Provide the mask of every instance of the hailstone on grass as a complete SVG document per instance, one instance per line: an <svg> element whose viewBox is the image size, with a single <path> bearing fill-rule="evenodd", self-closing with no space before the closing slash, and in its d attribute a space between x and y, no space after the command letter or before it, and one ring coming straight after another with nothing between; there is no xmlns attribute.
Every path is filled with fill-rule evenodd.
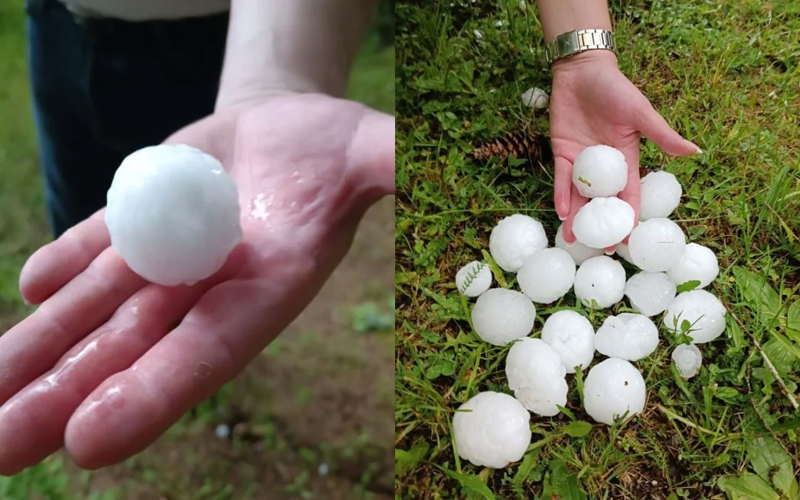
<svg viewBox="0 0 800 500"><path fill-rule="evenodd" d="M682 187L673 174L663 171L658 171L647 174L641 181L641 193L640 220L643 221L656 218L665 218L672 214L672 213L679 204L682 193Z"/></svg>
<svg viewBox="0 0 800 500"><path fill-rule="evenodd" d="M587 307L592 307L594 301L597 307L602 309L614 305L623 298L626 281L625 270L619 262L605 255L601 255L587 260L577 269L574 286L575 296Z"/></svg>
<svg viewBox="0 0 800 500"><path fill-rule="evenodd" d="M608 316L595 335L595 346L598 352L607 356L632 361L637 361L646 357L653 353L657 347L659 338L657 326L647 317L641 314L622 313L616 316Z"/></svg>
<svg viewBox="0 0 800 500"><path fill-rule="evenodd" d="M694 290L678 294L668 307L662 322L666 328L674 333L679 333L683 331L683 324L686 320L690 326L688 335L693 338L692 343L699 344L709 342L717 338L724 332L726 324L725 318L726 310L724 306L717 297L705 290Z"/></svg>
<svg viewBox="0 0 800 500"><path fill-rule="evenodd" d="M630 255L629 247L626 243L622 242L616 246L615 253L617 255L630 264L635 265Z"/></svg>
<svg viewBox="0 0 800 500"><path fill-rule="evenodd" d="M615 197L594 198L582 207L575 216L572 229L577 241L589 247L602 249L618 244L630 233L634 226L635 220L635 211L627 202Z"/></svg>
<svg viewBox="0 0 800 500"><path fill-rule="evenodd" d="M636 274L628 279L625 288L625 294L628 298L633 308L646 316L654 316L663 312L676 296L676 285L668 275L664 273L652 273L643 271Z"/></svg>
<svg viewBox="0 0 800 500"><path fill-rule="evenodd" d="M574 159L572 176L573 182L582 196L590 198L615 196L626 187L628 175L628 166L622 152L612 147L605 145L594 145L586 148Z"/></svg>
<svg viewBox="0 0 800 500"><path fill-rule="evenodd" d="M523 104L534 109L546 109L549 103L549 96L546 91L539 88L530 88L522 94Z"/></svg>
<svg viewBox="0 0 800 500"><path fill-rule="evenodd" d="M549 304L563 297L573 286L576 270L576 266L571 256L564 250L557 248L547 248L527 259L517 275L517 280L522 291L535 303Z"/></svg>
<svg viewBox="0 0 800 500"><path fill-rule="evenodd" d="M562 362L560 355L551 347L541 339L523 338L514 343L508 353L505 367L505 371L509 386L518 400L529 410L541 416L553 416L559 413L558 405L565 407L566 403L568 387L566 381L566 369Z"/></svg>
<svg viewBox="0 0 800 500"><path fill-rule="evenodd" d="M212 275L220 269L230 252L242 239L237 187L218 160L202 151L187 145L159 145L142 148L126 157L117 170L107 196L105 219L110 235L111 244L133 271L149 281L165 286L190 285Z"/></svg>
<svg viewBox="0 0 800 500"><path fill-rule="evenodd" d="M715 280L719 272L718 260L713 251L707 247L694 243L689 243L686 247L683 255L679 262L667 271L667 275L678 285L691 281L700 281L698 288L703 288L707 286Z"/></svg>
<svg viewBox="0 0 800 500"><path fill-rule="evenodd" d="M456 286L460 293L470 297L477 297L489 289L492 282L492 275L491 271L486 263L476 261L472 261L460 269L457 273L455 278Z"/></svg>
<svg viewBox="0 0 800 500"><path fill-rule="evenodd" d="M568 310L562 310L554 313L545 321L541 334L541 339L550 346L560 355L562 363L566 369L567 373L575 373L575 367L580 366L583 371L588 367L594 356L595 347L594 343L595 337L594 328L586 317L574 311Z"/></svg>
<svg viewBox="0 0 800 500"><path fill-rule="evenodd" d="M490 233L489 246L490 252L496 263L506 272L517 272L528 258L547 247L548 241L543 225L538 221L528 216L521 214L514 214L500 220Z"/></svg>
<svg viewBox="0 0 800 500"><path fill-rule="evenodd" d="M529 335L533 327L536 313L535 307L531 300L521 292L500 288L495 288L487 291L479 296L472 310L471 317L474 329L481 339L493 345L502 346L513 340Z"/></svg>
<svg viewBox="0 0 800 500"><path fill-rule="evenodd" d="M510 463L520 461L531 441L532 433L530 429L530 414L520 402L512 396L502 393L488 391L479 393L460 406L452 421L455 443L460 457L469 461L475 465L497 468L504 468Z"/></svg>
<svg viewBox="0 0 800 500"><path fill-rule="evenodd" d="M665 218L655 218L640 223L631 233L628 243L628 248L634 264L644 271L655 272L664 272L677 264L681 259L684 253L686 245L686 238L680 227L674 222Z"/></svg>
<svg viewBox="0 0 800 500"><path fill-rule="evenodd" d="M640 413L644 408L646 397L646 389L644 380L641 374L630 362L615 358L610 358L595 365L589 372L584 382L584 406L587 413L596 421L610 425L627 413L627 417Z"/></svg>
<svg viewBox="0 0 800 500"><path fill-rule="evenodd" d="M602 255L605 251L601 248L591 248L577 241L572 244L567 244L563 237L563 224L558 227L555 238L555 247L560 248L568 252L573 259L576 265L581 265L586 260L595 256Z"/></svg>
<svg viewBox="0 0 800 500"><path fill-rule="evenodd" d="M702 364L702 356L698 347L694 344L679 344L674 350L671 357L676 366L679 371L682 378L687 379L694 377L699 370Z"/></svg>

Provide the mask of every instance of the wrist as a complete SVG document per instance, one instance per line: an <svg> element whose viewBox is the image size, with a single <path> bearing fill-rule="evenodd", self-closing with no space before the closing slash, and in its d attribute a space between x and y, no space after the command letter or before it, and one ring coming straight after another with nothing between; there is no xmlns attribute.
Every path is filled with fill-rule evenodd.
<svg viewBox="0 0 800 500"><path fill-rule="evenodd" d="M551 67L554 76L559 73L569 72L589 68L612 67L618 70L618 62L616 54L610 50L597 49L599 50L589 50L579 53L567 58L560 59L554 62Z"/></svg>

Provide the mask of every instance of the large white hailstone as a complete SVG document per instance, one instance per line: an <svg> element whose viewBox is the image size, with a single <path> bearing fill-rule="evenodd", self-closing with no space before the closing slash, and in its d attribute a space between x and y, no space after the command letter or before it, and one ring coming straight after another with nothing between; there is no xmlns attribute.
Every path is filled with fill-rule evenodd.
<svg viewBox="0 0 800 500"><path fill-rule="evenodd" d="M713 251L707 247L694 243L689 243L686 247L683 255L679 262L667 271L667 275L678 285L691 281L700 281L700 285L696 288L703 288L707 286L715 280L719 272L718 260Z"/></svg>
<svg viewBox="0 0 800 500"><path fill-rule="evenodd" d="M187 145L159 145L142 148L126 157L117 170L107 196L105 219L110 235L111 244L132 270L147 280L164 286L190 285L210 276L221 268L230 252L242 239L237 186L218 160L202 151Z"/></svg>
<svg viewBox="0 0 800 500"><path fill-rule="evenodd" d="M460 457L469 461L475 465L503 469L510 463L520 461L531 441L530 414L518 400L508 394L486 391L476 395L460 406L452 421L455 443Z"/></svg>
<svg viewBox="0 0 800 500"><path fill-rule="evenodd" d="M665 272L679 262L684 253L686 245L686 238L680 227L674 222L665 218L657 218L641 222L631 233L628 243L628 247L633 263L642 270L652 272Z"/></svg>
<svg viewBox="0 0 800 500"><path fill-rule="evenodd" d="M569 310L562 310L554 313L545 321L541 334L541 339L550 346L560 355L562 363L566 369L567 373L575 373L575 367L580 366L583 371L588 367L594 356L595 348L594 344L595 334L593 327L587 318L577 312Z"/></svg>
<svg viewBox="0 0 800 500"><path fill-rule="evenodd" d="M622 242L616 246L615 253L617 255L630 264L635 265L630 255L629 247L626 243Z"/></svg>
<svg viewBox="0 0 800 500"><path fill-rule="evenodd" d="M668 275L664 273L653 273L642 271L629 278L626 284L624 293L628 298L633 308L646 316L654 316L663 312L676 296L676 285Z"/></svg>
<svg viewBox="0 0 800 500"><path fill-rule="evenodd" d="M692 337L692 342L696 344L707 343L717 338L724 332L726 325L726 310L724 306L716 296L704 290L694 290L678 294L668 307L663 320L664 327L675 333L681 333L683 321L688 321L691 326L688 335Z"/></svg>
<svg viewBox="0 0 800 500"><path fill-rule="evenodd" d="M595 256L602 255L605 251L601 248L591 248L577 241L572 244L567 244L563 237L563 224L558 227L555 238L555 247L560 248L568 252L573 259L576 265L581 265L586 260Z"/></svg>
<svg viewBox="0 0 800 500"><path fill-rule="evenodd" d="M549 103L549 96L546 91L539 88L530 88L522 94L523 104L534 109L546 109Z"/></svg>
<svg viewBox="0 0 800 500"><path fill-rule="evenodd" d="M578 242L593 248L606 248L618 244L630 234L635 222L635 211L627 202L615 197L607 198L595 198L580 208L573 221L573 232Z"/></svg>
<svg viewBox="0 0 800 500"><path fill-rule="evenodd" d="M658 344L658 329L651 319L641 314L622 313L617 316L608 316L595 335L595 346L598 352L607 356L632 361L637 361L648 356L654 352Z"/></svg>
<svg viewBox="0 0 800 500"><path fill-rule="evenodd" d="M486 263L473 261L459 269L455 278L457 289L464 295L471 297L476 297L487 291L491 285L492 281L492 275L491 271Z"/></svg>
<svg viewBox="0 0 800 500"><path fill-rule="evenodd" d="M515 214L501 219L491 232L489 244L490 252L499 267L508 272L517 272L528 258L547 247L548 241L543 225L538 221L528 216L520 214Z"/></svg>
<svg viewBox="0 0 800 500"><path fill-rule="evenodd" d="M546 248L528 259L517 274L517 280L522 291L535 303L549 304L563 297L573 286L576 270L576 266L571 256L564 250L557 248Z"/></svg>
<svg viewBox="0 0 800 500"><path fill-rule="evenodd" d="M592 306L594 300L599 308L608 308L623 299L626 280L625 270L619 262L605 255L601 255L587 260L578 268L575 279L574 290L577 298L588 307Z"/></svg>
<svg viewBox="0 0 800 500"><path fill-rule="evenodd" d="M687 379L694 377L699 370L702 364L702 356L698 347L694 344L679 344L674 350L671 357L680 373L682 378Z"/></svg>
<svg viewBox="0 0 800 500"><path fill-rule="evenodd" d="M610 425L627 413L626 418L642 412L644 408L646 397L646 389L645 382L641 374L630 362L615 358L610 358L595 365L589 372L584 383L584 406L587 413L598 422Z"/></svg>
<svg viewBox="0 0 800 500"><path fill-rule="evenodd" d="M656 218L665 218L672 214L672 213L679 204L682 193L682 187L673 174L663 171L658 171L647 174L641 181L641 193L640 220L643 221Z"/></svg>
<svg viewBox="0 0 800 500"><path fill-rule="evenodd" d="M536 313L535 307L531 300L521 292L500 288L495 288L487 291L479 296L472 310L471 317L474 328L478 336L483 340L493 345L502 346L513 340L529 335L532 330Z"/></svg>
<svg viewBox="0 0 800 500"><path fill-rule="evenodd" d="M626 187L628 175L628 166L622 152L612 147L604 145L594 145L586 148L578 155L573 163L573 171L572 176L573 182L582 196L590 198L615 196Z"/></svg>
<svg viewBox="0 0 800 500"><path fill-rule="evenodd" d="M513 344L507 356L505 370L509 386L518 400L530 411L541 416L555 416L559 411L557 405L566 406L568 386L566 380L566 370L558 353L541 339L523 338Z"/></svg>

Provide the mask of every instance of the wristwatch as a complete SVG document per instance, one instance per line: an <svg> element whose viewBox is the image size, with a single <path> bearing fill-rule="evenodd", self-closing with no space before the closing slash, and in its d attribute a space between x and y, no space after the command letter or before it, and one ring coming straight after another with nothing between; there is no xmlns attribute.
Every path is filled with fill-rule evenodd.
<svg viewBox="0 0 800 500"><path fill-rule="evenodd" d="M568 58L576 54L590 50L597 50L599 49L615 51L616 49L613 32L602 29L582 29L564 33L558 36L547 44L545 48L545 58L548 66L559 59Z"/></svg>

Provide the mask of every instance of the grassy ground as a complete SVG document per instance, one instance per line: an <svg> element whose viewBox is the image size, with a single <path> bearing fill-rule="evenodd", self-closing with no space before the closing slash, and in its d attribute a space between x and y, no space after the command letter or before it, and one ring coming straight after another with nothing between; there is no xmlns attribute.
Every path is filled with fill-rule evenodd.
<svg viewBox="0 0 800 500"><path fill-rule="evenodd" d="M391 388L393 247L391 237L394 221L392 200L385 200L368 213L348 257L306 312L261 356L211 400L196 408L147 451L117 466L90 473L77 470L63 454L58 454L39 465L11 478L0 478L0 500L138 500L387 499L392 488L393 462L390 446L393 399ZM30 311L18 294L17 279L24 260L48 239L25 62L24 15L19 0L0 0L0 146L0 334ZM357 62L351 84L351 97L388 112L394 112L394 48L380 48L370 39ZM214 428L223 423L232 429L232 439L217 439Z"/></svg>
<svg viewBox="0 0 800 500"><path fill-rule="evenodd" d="M799 3L744 0L722 2L611 1L622 69L672 125L706 152L698 158L671 159L649 143L642 143L642 166L674 172L685 188L683 202L674 217L691 240L711 247L719 255L721 271L713 289L730 309L725 336L703 347L704 367L698 376L684 383L670 366L669 354L675 340L663 334L657 353L638 363L649 387L645 413L614 428L567 423L592 420L582 410L574 381L570 381L568 411L553 418L532 418L533 442L522 461L503 470L480 469L455 457L449 424L455 408L482 389L509 392L502 372L505 350L480 342L469 327L467 302L460 298L452 281L457 269L488 250L488 233L499 218L518 211L542 219L552 240L558 221L552 206L552 167L498 159L476 162L467 155L475 146L511 131L526 129L547 134L548 113L533 116L519 98L525 89L536 86L550 90L549 76L538 56L543 36L533 7L517 0L400 2L397 7L398 128L397 133L396 280L397 312L395 402L396 499L502 498L759 499L798 498L795 479L800 471L800 414L791 406L789 392L798 400L800 353L800 168L798 161L800 94ZM538 336L544 315L576 302L572 295L540 314L532 336ZM764 365L769 357L786 389Z"/></svg>

